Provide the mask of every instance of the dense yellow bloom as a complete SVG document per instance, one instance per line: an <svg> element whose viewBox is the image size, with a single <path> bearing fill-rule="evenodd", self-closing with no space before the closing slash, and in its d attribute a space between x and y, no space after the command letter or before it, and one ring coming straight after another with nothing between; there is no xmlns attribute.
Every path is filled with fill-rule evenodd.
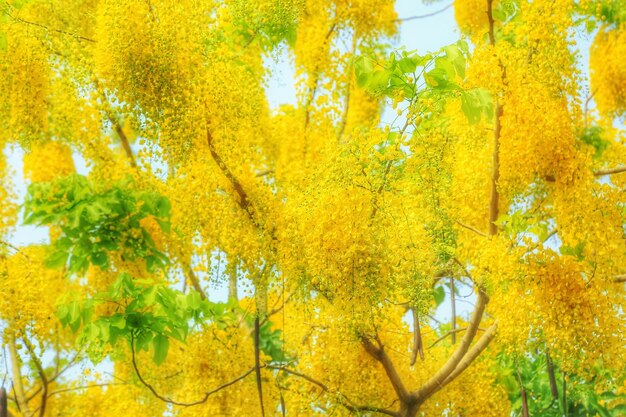
<svg viewBox="0 0 626 417"><path fill-rule="evenodd" d="M614 375L624 369L624 254L626 133L611 117L624 113L626 80L619 59L625 55L623 29L601 30L591 50L592 99L586 100L575 41L579 8L572 0L454 1L455 18L466 39L417 64L409 52L388 53L398 25L392 0L74 0L10 1L0 17L0 173L10 171L4 153L11 146L25 152L23 176L27 183L49 182L86 167L86 181L98 192L131 177L138 196L158 194L168 200L135 202L122 193L103 204L84 199L61 224L51 224L51 244L62 249L55 269L46 268L49 247L11 247L9 226L19 220L13 195L23 196L22 185L3 180L0 191L0 316L9 347L19 343L11 372L14 396L25 414L47 404L45 416L120 415L192 417L224 415L261 416L260 390L266 415L320 416L386 413L406 417L423 415L506 416L518 412L515 393L500 380L514 371L501 363L504 355L533 356L549 350L558 372L608 388L622 384ZM284 54L296 68L295 102L272 110L266 93L275 57ZM227 281L229 303L207 304L202 324L187 330L186 322L165 325L175 302L198 314L190 288L210 299L224 296ZM77 339L55 319L58 304L98 297L93 316L72 304L73 323L85 332ZM147 350L130 350L152 336L147 327L167 339L167 357L160 366L153 363L158 339L151 339ZM99 226L116 214L117 206L137 209L126 218L132 231ZM169 260L161 271L149 270L147 242ZM105 375L91 372L87 355L108 357ZM147 300L164 301L163 313L149 308L120 317ZM56 375L73 357L87 372ZM50 378L49 395L41 402L42 371ZM108 293L123 271L133 277ZM374 69L361 71L359 56L365 56ZM86 259L90 266L72 269L74 260ZM89 326L106 316L110 326ZM255 319L262 329L255 349ZM90 223L89 234L70 235ZM480 96L479 118L470 117ZM595 100L602 117L588 111ZM187 336L185 343L176 340L179 331ZM126 252L115 238L133 247Z"/></svg>
<svg viewBox="0 0 626 417"><path fill-rule="evenodd" d="M454 0L454 13L457 24L463 33L470 35L476 35L481 36L487 33L489 26L487 0ZM493 1L494 7L498 7L499 0Z"/></svg>
<svg viewBox="0 0 626 417"><path fill-rule="evenodd" d="M32 150L25 155L24 160L24 178L33 182L48 182L58 178L66 176L75 172L74 163L72 157L72 151L68 146L56 141L47 141L43 143L32 147Z"/></svg>
<svg viewBox="0 0 626 417"><path fill-rule="evenodd" d="M626 70L623 64L623 57L626 53L626 30L621 28L611 30L601 29L596 36L592 45L589 64L591 72L591 86L598 108L603 114L614 115L622 115L626 110Z"/></svg>

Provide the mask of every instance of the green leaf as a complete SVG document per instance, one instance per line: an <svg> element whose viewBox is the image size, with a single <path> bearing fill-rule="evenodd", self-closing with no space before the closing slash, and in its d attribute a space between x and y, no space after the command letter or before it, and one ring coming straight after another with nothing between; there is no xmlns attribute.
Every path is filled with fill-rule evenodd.
<svg viewBox="0 0 626 417"><path fill-rule="evenodd" d="M436 306L438 306L443 303L443 302L445 298L445 291L443 286L438 286L433 289L433 295L435 300Z"/></svg>
<svg viewBox="0 0 626 417"><path fill-rule="evenodd" d="M112 316L109 319L110 326L119 329L124 329L126 326L126 321L124 317L120 314L116 314Z"/></svg>
<svg viewBox="0 0 626 417"><path fill-rule="evenodd" d="M169 347L169 340L167 336L162 335L158 335L154 337L153 342L154 353L153 360L157 365L161 364L167 356Z"/></svg>
<svg viewBox="0 0 626 417"><path fill-rule="evenodd" d="M64 267L67 263L68 257L69 257L69 253L65 251L54 251L51 255L47 257L45 261L45 265L47 268L56 269Z"/></svg>
<svg viewBox="0 0 626 417"><path fill-rule="evenodd" d="M411 57L406 56L408 57L404 57L398 61L398 63L400 70L404 73L414 73L417 67L417 60Z"/></svg>
<svg viewBox="0 0 626 417"><path fill-rule="evenodd" d="M465 91L461 93L461 108L467 119L470 124L475 124L479 122L481 117L481 112L480 103L474 95L469 92Z"/></svg>

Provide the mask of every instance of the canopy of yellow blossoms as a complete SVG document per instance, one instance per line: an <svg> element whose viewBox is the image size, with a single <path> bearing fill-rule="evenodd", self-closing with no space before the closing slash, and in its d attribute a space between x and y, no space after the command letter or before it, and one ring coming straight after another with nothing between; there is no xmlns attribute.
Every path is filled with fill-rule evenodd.
<svg viewBox="0 0 626 417"><path fill-rule="evenodd" d="M8 404L12 416L379 416L454 416L567 415L621 415L626 407L626 333L624 303L626 275L626 4L621 0L454 0L453 8L462 40L439 51L395 51L388 46L402 24L389 0L10 0L0 3L0 305L3 356L0 367ZM272 59L283 53L295 67L296 102L271 110L266 91ZM49 227L49 240L41 245L14 246L11 239L22 224ZM228 303L210 301L218 288L229 287ZM588 63L577 39L593 36Z"/></svg>

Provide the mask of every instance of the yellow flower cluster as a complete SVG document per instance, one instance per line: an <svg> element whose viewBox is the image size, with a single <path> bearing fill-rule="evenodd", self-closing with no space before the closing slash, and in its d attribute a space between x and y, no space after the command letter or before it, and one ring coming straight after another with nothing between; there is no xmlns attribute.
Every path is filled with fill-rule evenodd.
<svg viewBox="0 0 626 417"><path fill-rule="evenodd" d="M75 169L71 150L68 146L57 141L50 140L33 146L30 151L24 156L23 177L32 182L48 182L74 173Z"/></svg>
<svg viewBox="0 0 626 417"><path fill-rule="evenodd" d="M60 296L73 287L67 280L62 271L49 269L45 267L44 261L48 253L44 246L31 246L19 249L21 250L5 258L0 258L0 272L2 279L0 309L0 316L9 323L10 331L21 332L28 331L42 341L52 341L59 333L59 326L55 314L57 302Z"/></svg>
<svg viewBox="0 0 626 417"><path fill-rule="evenodd" d="M454 0L454 13L457 24L463 33L469 35L484 36L487 32L489 27L488 10L487 0ZM495 8L499 5L499 0L493 0L493 7Z"/></svg>
<svg viewBox="0 0 626 417"><path fill-rule="evenodd" d="M626 29L620 28L611 30L601 29L596 36L592 46L590 56L591 88L594 93L594 99L600 112L607 115L623 115L626 111L626 70L623 64L623 58L626 54Z"/></svg>

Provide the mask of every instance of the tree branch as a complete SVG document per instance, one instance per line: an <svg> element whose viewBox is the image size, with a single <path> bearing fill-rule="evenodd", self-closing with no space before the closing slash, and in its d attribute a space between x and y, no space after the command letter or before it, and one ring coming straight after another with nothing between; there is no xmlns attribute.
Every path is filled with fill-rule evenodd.
<svg viewBox="0 0 626 417"><path fill-rule="evenodd" d="M456 342L456 308L455 291L454 278L450 276L449 283L451 303L451 322L452 326L451 331L451 339L453 346Z"/></svg>
<svg viewBox="0 0 626 417"><path fill-rule="evenodd" d="M594 177L598 177L610 175L623 173L626 172L626 166L621 166L623 167L617 167L598 170L593 172ZM544 177L544 180L548 182L555 182L556 178L552 175L548 175Z"/></svg>
<svg viewBox="0 0 626 417"><path fill-rule="evenodd" d="M137 164L129 141L127 136L120 125L118 121L111 116L107 116L111 122L113 126L115 131L119 138L123 148L129 160L132 167L137 169Z"/></svg>
<svg viewBox="0 0 626 417"><path fill-rule="evenodd" d="M264 417L265 416L264 407L262 385L261 375L260 354L260 324L259 314L257 314L255 318L254 325L254 344L255 366L256 380L257 388L261 411L261 416Z"/></svg>
<svg viewBox="0 0 626 417"><path fill-rule="evenodd" d="M522 404L522 417L529 417L529 413L527 395L526 391L523 385L523 384L519 370L516 369L518 385L519 385L520 392Z"/></svg>
<svg viewBox="0 0 626 417"><path fill-rule="evenodd" d="M420 387L416 393L421 403L424 401L450 381L450 377L459 366L461 362L464 358L478 330L488 298L482 289L479 289L476 305L471 319L468 325L465 333L458 347L445 364L441 367L439 371Z"/></svg>
<svg viewBox="0 0 626 417"><path fill-rule="evenodd" d="M131 333L131 349L132 365L139 380L144 386L148 388L155 397L164 402L175 405L185 407L189 407L201 404L207 401L210 396L242 380L255 371L256 367L253 367L238 377L217 387L212 390L206 392L202 398L198 400L190 402L179 402L161 395L156 390L153 386L144 379L138 368L136 360L136 354L134 346L134 334Z"/></svg>
<svg viewBox="0 0 626 417"><path fill-rule="evenodd" d="M455 224L456 223L462 227L467 229L479 235L484 237L488 237L489 236L485 233L469 225L467 225L458 221L455 221Z"/></svg>
<svg viewBox="0 0 626 417"><path fill-rule="evenodd" d="M550 385L551 392L554 400L558 401L559 396L558 391L555 374L554 367L552 360L548 352L546 350L546 362Z"/></svg>
<svg viewBox="0 0 626 417"><path fill-rule="evenodd" d="M183 267L186 275L193 287L195 291L199 293L202 299L208 299L206 294L201 285L199 279L193 270L189 263L184 263Z"/></svg>
<svg viewBox="0 0 626 417"><path fill-rule="evenodd" d="M364 336L361 339L363 345L366 351L383 366L388 378L400 400L407 403L410 399L410 393L406 388L391 359L388 355L377 336L376 339L378 346L375 346L369 338Z"/></svg>
<svg viewBox="0 0 626 417"><path fill-rule="evenodd" d="M26 20L11 14L11 10L12 6L6 1L5 2L4 13L9 17L18 22L29 25L35 26L41 28L45 30L59 33L67 35L73 37L78 40L81 40L93 43L97 42L93 39L78 35L77 34L58 29L48 27L44 25L39 23Z"/></svg>
<svg viewBox="0 0 626 417"><path fill-rule="evenodd" d="M345 401L340 403L341 405L350 411L355 412L371 412L383 414L395 417L399 417L397 412L388 409L371 406L361 405L356 405L345 395L338 391L334 392ZM266 368L277 370L301 378L318 387L325 392L332 393L331 389L325 384L307 375L283 366L275 366L266 364Z"/></svg>
<svg viewBox="0 0 626 417"><path fill-rule="evenodd" d="M436 345L448 337L460 332L467 330L467 326L462 328L458 328L451 330L447 332L432 343L428 348L429 349L433 348ZM485 329L480 327L479 326L478 331L485 331Z"/></svg>
<svg viewBox="0 0 626 417"><path fill-rule="evenodd" d="M593 175L597 177L602 176L616 174L622 173L626 172L626 166L622 166L624 167L619 167L594 171Z"/></svg>
<svg viewBox="0 0 626 417"><path fill-rule="evenodd" d="M413 318L413 330L414 342L411 360L410 365L413 366L416 361L418 352L422 361L424 360L424 353L420 327L419 322L419 317L416 308L412 307L411 309Z"/></svg>
<svg viewBox="0 0 626 417"><path fill-rule="evenodd" d="M18 407L23 415L28 416L32 415L27 399L26 399L21 371L21 359L18 354L15 342L15 338L12 334L7 337L7 343L9 348L9 352L11 360L12 372L12 378L15 396Z"/></svg>
<svg viewBox="0 0 626 417"><path fill-rule="evenodd" d="M421 15L419 15L403 18L398 18L392 21L397 22L403 22L421 19L427 18L435 16L444 12L452 7L453 7L453 3L449 4L443 8L433 12Z"/></svg>
<svg viewBox="0 0 626 417"><path fill-rule="evenodd" d="M443 387L451 382L466 369L470 366L473 361L481 354L495 336L495 333L497 329L497 320L485 332L471 349L467 353L462 360L444 382L442 385ZM436 392L442 387L437 387L435 391Z"/></svg>
<svg viewBox="0 0 626 417"><path fill-rule="evenodd" d="M40 360L35 354L34 350L25 336L22 339L29 352L30 356L36 367L40 378L42 383L42 389L41 400L39 408L39 416L44 417L47 403L48 393L49 380L42 365Z"/></svg>

